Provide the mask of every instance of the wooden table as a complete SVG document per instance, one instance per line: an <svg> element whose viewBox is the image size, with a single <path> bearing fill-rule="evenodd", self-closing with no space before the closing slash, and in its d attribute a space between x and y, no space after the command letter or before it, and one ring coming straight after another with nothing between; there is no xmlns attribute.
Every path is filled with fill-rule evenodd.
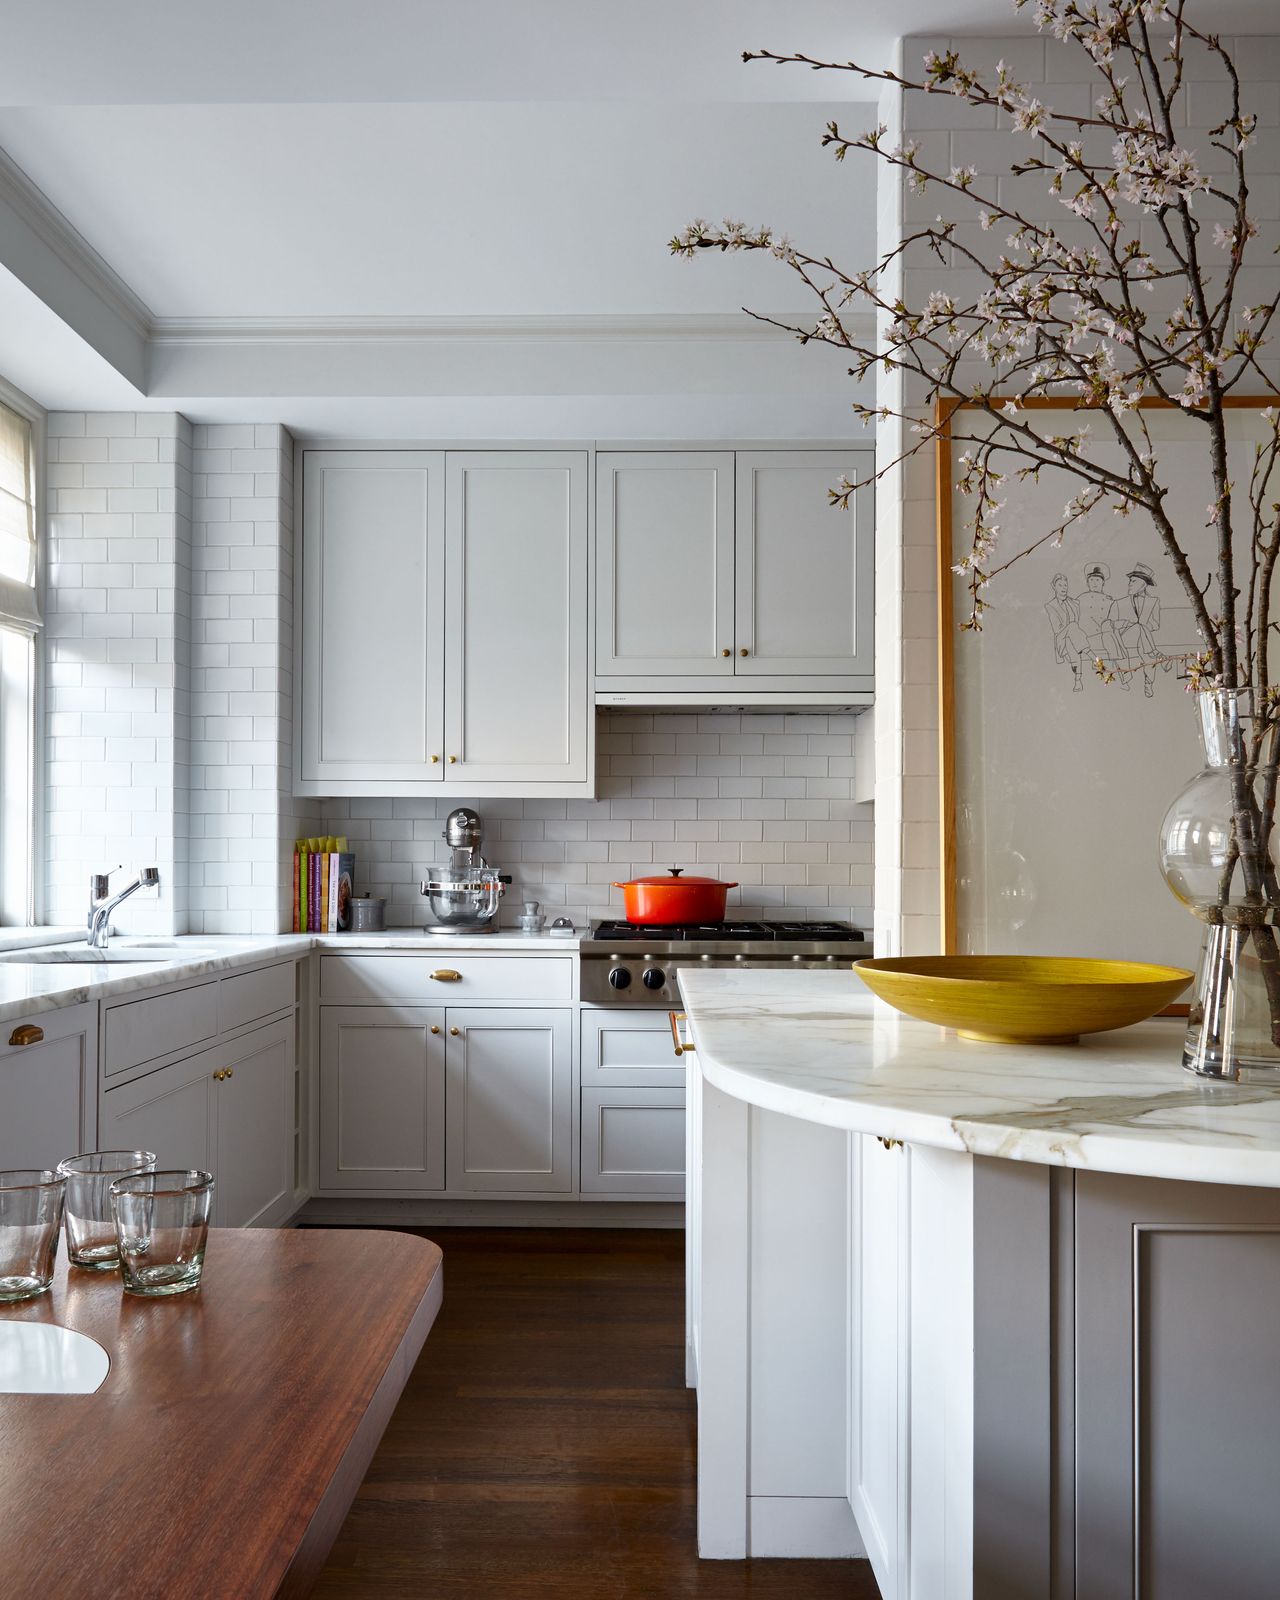
<svg viewBox="0 0 1280 1600"><path fill-rule="evenodd" d="M116 1276L68 1271L63 1258L49 1295L0 1308L0 1318L57 1322L95 1338L112 1357L110 1374L92 1396L0 1395L0 1592L9 1600L82 1596L89 1600L222 1600L306 1595L333 1542L442 1302L441 1250L416 1236L388 1231L310 1230L211 1230L201 1289L168 1299L147 1300L125 1295Z"/></svg>

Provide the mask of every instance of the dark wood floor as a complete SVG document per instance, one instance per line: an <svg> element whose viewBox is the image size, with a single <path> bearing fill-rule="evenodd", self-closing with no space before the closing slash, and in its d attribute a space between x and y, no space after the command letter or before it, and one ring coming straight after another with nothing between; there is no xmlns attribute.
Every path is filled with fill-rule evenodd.
<svg viewBox="0 0 1280 1600"><path fill-rule="evenodd" d="M317 1598L413 1600L876 1600L878 1592L866 1562L778 1561L698 1562L695 1549L693 1395L683 1387L683 1235L674 1231L426 1229L445 1253L445 1304L318 1584Z"/></svg>

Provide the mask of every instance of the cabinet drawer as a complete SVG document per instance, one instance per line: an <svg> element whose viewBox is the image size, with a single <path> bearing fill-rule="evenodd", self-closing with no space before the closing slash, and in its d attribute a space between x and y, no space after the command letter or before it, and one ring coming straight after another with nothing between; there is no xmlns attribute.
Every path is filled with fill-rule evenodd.
<svg viewBox="0 0 1280 1600"><path fill-rule="evenodd" d="M667 1010L607 1010L583 1010L582 1023L581 1077L583 1085L620 1086L684 1087L685 1065L675 1054Z"/></svg>
<svg viewBox="0 0 1280 1600"><path fill-rule="evenodd" d="M220 983L219 1006L220 1032L227 1033L248 1023L291 1007L294 1002L295 976L292 962L224 978Z"/></svg>
<svg viewBox="0 0 1280 1600"><path fill-rule="evenodd" d="M683 1090L648 1088L583 1088L582 1094L580 1187L584 1194L632 1193L682 1197L684 1192L685 1154L685 1107Z"/></svg>
<svg viewBox="0 0 1280 1600"><path fill-rule="evenodd" d="M179 1051L217 1035L217 983L212 983L172 991L110 1008L106 1011L104 1026L103 1073L108 1076Z"/></svg>
<svg viewBox="0 0 1280 1600"><path fill-rule="evenodd" d="M449 1004L517 1000L561 1002L573 999L575 958L567 957L544 958L456 955L447 951L427 957L418 955L328 956L321 957L321 1000L325 1003L400 1000L421 1004Z"/></svg>

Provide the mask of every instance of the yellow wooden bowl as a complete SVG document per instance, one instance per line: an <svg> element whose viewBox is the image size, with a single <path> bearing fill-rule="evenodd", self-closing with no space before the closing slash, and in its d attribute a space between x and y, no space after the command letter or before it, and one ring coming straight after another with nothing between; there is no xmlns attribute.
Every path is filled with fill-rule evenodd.
<svg viewBox="0 0 1280 1600"><path fill-rule="evenodd" d="M1124 1027L1150 1017L1174 999L1194 977L1188 970L1151 964L1089 959L1028 956L938 956L859 960L852 966L874 993L904 1014L957 1030L964 1037L998 1043L1076 1043L1081 1034Z"/></svg>

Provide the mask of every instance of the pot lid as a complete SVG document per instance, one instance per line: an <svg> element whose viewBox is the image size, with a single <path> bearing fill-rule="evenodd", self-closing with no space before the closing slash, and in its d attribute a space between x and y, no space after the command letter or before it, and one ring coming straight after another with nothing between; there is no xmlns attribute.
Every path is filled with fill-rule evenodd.
<svg viewBox="0 0 1280 1600"><path fill-rule="evenodd" d="M694 875L686 876L683 868L673 867L668 869L665 876L655 875L629 880L623 887L637 886L694 887L714 886L719 887L731 887L725 881L710 877Z"/></svg>

